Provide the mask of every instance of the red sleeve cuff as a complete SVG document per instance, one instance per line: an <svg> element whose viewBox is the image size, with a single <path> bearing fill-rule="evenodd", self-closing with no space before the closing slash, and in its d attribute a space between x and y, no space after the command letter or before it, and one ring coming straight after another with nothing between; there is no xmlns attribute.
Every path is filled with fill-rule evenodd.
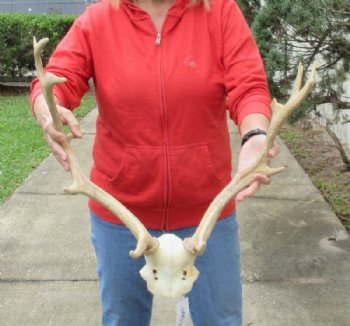
<svg viewBox="0 0 350 326"><path fill-rule="evenodd" d="M30 105L33 112L34 103L36 99L39 95L43 93L38 80L36 77L31 84L30 104ZM69 106L69 104L64 95L62 91L56 86L55 86L53 90L54 95L59 101L61 106L68 108Z"/></svg>
<svg viewBox="0 0 350 326"><path fill-rule="evenodd" d="M233 117L234 122L239 126L240 126L242 122L245 117L251 114L261 114L265 116L270 120L271 118L272 113L271 112L271 105L260 101L253 101L251 102L244 103L241 107L240 105L239 111L236 116L237 117Z"/></svg>

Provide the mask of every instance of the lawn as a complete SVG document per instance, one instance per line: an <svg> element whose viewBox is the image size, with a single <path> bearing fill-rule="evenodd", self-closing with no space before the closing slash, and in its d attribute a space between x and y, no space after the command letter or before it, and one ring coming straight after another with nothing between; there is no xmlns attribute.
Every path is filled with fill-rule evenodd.
<svg viewBox="0 0 350 326"><path fill-rule="evenodd" d="M20 96L0 96L0 203L4 201L25 179L38 164L49 154L49 150L44 139L42 131L33 116L29 107L28 95ZM86 115L95 105L95 98L91 95L86 95L83 100L80 108L74 111L78 119Z"/></svg>
<svg viewBox="0 0 350 326"><path fill-rule="evenodd" d="M346 166L342 160L340 154L331 138L329 137L324 128L320 127L317 128L308 122L308 119L303 119L292 125L285 126L280 136L295 157L318 189L329 204L346 229L350 232L350 171L346 170Z"/></svg>

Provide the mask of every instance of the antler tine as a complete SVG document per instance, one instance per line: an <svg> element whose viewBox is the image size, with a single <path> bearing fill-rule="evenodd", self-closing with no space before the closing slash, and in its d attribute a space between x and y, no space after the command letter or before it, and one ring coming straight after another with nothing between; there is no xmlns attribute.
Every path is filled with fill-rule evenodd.
<svg viewBox="0 0 350 326"><path fill-rule="evenodd" d="M280 129L285 122L296 107L297 107L305 100L312 90L315 83L316 77L316 63L313 64L311 73L308 79L303 88L301 88L304 68L301 62L298 67L298 71L292 93L286 104L282 105L283 104L278 103L276 99L273 99L272 104L273 117L270 123L267 138L267 145L265 148L266 152L265 155L267 154L270 148L272 148L275 139Z"/></svg>
<svg viewBox="0 0 350 326"><path fill-rule="evenodd" d="M316 75L316 63L314 63L312 67L312 70L310 76L305 84L303 88L301 88L302 79L303 75L303 68L302 64L299 64L297 77L296 78L296 82L292 93L288 101L284 106L287 110L293 111L293 109L300 105L307 97L311 91L315 83Z"/></svg>
<svg viewBox="0 0 350 326"><path fill-rule="evenodd" d="M300 89L301 88L303 75L304 69L303 65L300 63L299 62L298 67L297 74L294 85L293 89L291 93L291 97L292 96L297 93Z"/></svg>
<svg viewBox="0 0 350 326"><path fill-rule="evenodd" d="M35 64L40 85L43 88L44 96L48 104L53 121L53 123L56 129L61 132L63 131L63 124L57 110L55 106L55 102L52 90L55 84L64 83L67 79L58 77L49 73L44 73L44 68L42 63L41 54L43 48L48 44L49 40L48 38L41 39L38 43L35 37L33 39L34 54Z"/></svg>
<svg viewBox="0 0 350 326"><path fill-rule="evenodd" d="M83 194L97 201L103 205L122 221L130 230L137 240L137 248L129 253L132 258L137 258L145 254L150 254L159 247L158 239L152 237L144 226L135 215L130 212L123 204L99 187L94 184L83 174L77 158L70 144L67 140L62 146L67 153L70 167L70 171L73 178L73 185L64 189L65 192L72 194ZM56 84L65 82L67 79L58 77L48 72L45 74L41 58L41 52L43 47L50 41L46 38L37 42L34 36L33 42L35 63L38 77L44 96L51 114L55 128L59 131L63 132L63 125L56 106L53 93L53 88Z"/></svg>
<svg viewBox="0 0 350 326"><path fill-rule="evenodd" d="M36 38L34 35L33 39L34 57L37 75L39 79L39 83L41 84L42 79L44 75L44 70L41 57L41 51L44 46L49 42L49 39L48 38L44 38L37 42Z"/></svg>
<svg viewBox="0 0 350 326"><path fill-rule="evenodd" d="M210 205L203 217L202 221L195 232L192 237L184 240L184 245L188 251L194 255L200 255L204 253L207 241L221 212L229 200L236 196L240 191L250 185L255 179L257 174L262 174L266 176L271 176L281 172L285 169L284 167L276 168L272 168L268 166L269 158L269 151L273 146L277 135L283 124L294 109L304 101L311 91L315 82L316 72L316 64L313 65L312 72L308 80L302 89L301 88L303 73L303 68L301 63L298 68L298 72L294 88L288 101L285 105L282 105L274 99L272 103L272 108L273 114L267 134L265 145L260 155L256 161L242 173L234 178L217 196Z"/></svg>

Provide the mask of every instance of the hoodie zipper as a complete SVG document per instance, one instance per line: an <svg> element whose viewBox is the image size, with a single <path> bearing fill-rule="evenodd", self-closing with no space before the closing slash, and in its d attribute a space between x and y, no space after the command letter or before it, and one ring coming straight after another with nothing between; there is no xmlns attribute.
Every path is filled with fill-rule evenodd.
<svg viewBox="0 0 350 326"><path fill-rule="evenodd" d="M164 208L163 219L161 225L162 230L168 230L168 218L170 203L171 184L170 161L169 141L168 126L168 118L166 108L164 93L164 84L163 71L161 46L162 36L161 32L157 32L154 44L157 47L158 71L160 83L161 112L164 131L164 140L163 144L165 161L164 168L165 174L164 197ZM164 21L163 27L165 23Z"/></svg>
<svg viewBox="0 0 350 326"><path fill-rule="evenodd" d="M161 34L162 33L158 32L155 40L155 44L156 46L160 46L161 44Z"/></svg>

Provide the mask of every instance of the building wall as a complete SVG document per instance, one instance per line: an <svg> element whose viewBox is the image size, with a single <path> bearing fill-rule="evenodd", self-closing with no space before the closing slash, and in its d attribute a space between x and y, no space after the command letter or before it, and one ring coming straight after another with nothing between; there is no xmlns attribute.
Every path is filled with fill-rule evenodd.
<svg viewBox="0 0 350 326"><path fill-rule="evenodd" d="M333 109L331 104L323 104L318 106L316 110L319 113L318 117L314 117L319 124L325 126L328 121L332 122L331 128L338 138L343 144L347 145L347 146L350 151L350 109L342 109L336 112ZM344 92L342 98L343 101L348 102L350 101L350 75L349 77L343 86L344 88Z"/></svg>
<svg viewBox="0 0 350 326"><path fill-rule="evenodd" d="M5 13L23 13L36 14L40 13L51 14L69 14L78 15L82 13L86 8L90 4L98 1L94 0L75 0L71 1L65 0L54 0L56 1L48 0L20 0L8 1L0 0L0 12Z"/></svg>

